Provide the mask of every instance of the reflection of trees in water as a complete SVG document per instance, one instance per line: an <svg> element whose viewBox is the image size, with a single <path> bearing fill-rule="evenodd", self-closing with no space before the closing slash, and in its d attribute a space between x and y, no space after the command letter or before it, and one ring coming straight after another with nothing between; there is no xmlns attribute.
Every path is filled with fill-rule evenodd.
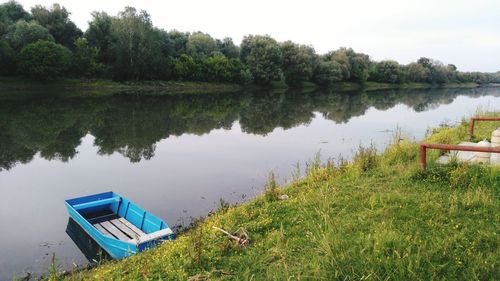
<svg viewBox="0 0 500 281"><path fill-rule="evenodd" d="M0 168L9 168L17 162L25 163L30 161L38 151L42 157L50 160L55 159L66 161L76 155L76 148L87 130L86 125L91 123L99 108L99 104L89 105L89 101L83 100L38 101L38 100L21 102L3 101L0 105Z"/></svg>
<svg viewBox="0 0 500 281"><path fill-rule="evenodd" d="M200 135L218 128L230 128L231 124L237 117L238 104L232 104L238 100L230 98L214 97L133 97L118 97L105 100L106 109L101 115L101 122L98 126L91 124L90 133L96 137L95 144L99 147L99 154L111 154L116 151L129 158L133 162L137 162L143 159L149 159L154 155L155 143L172 135L178 136L187 133Z"/></svg>
<svg viewBox="0 0 500 281"><path fill-rule="evenodd" d="M371 107L381 110L389 109L398 104L404 104L416 111L422 111L452 102L458 95L477 96L489 95L500 96L500 90L492 88L472 89L394 90L365 93L361 92L337 94L324 92L310 93L290 92L286 93L274 92L244 93L212 95L170 96L137 96L121 95L105 98L81 98L4 101L0 102L0 168L9 169L17 163L28 163L38 151L43 158L66 161L77 155L76 147L80 144L82 137L89 133L93 135L99 154L105 155L117 152L135 162L153 157L156 143L170 136L179 136L186 133L201 135L216 129L229 129L238 119L243 132L264 135L279 127L286 129L311 122L315 112L319 112L327 119L339 123L345 123L355 116L361 116Z"/></svg>
<svg viewBox="0 0 500 281"><path fill-rule="evenodd" d="M387 110L399 104L403 104L411 108L417 112L425 111L439 107L440 105L452 103L456 97L461 95L473 97L484 96L488 95L500 97L500 88L485 88L463 89L417 89L395 90L389 90L365 92L355 92L347 94L333 95L324 94L314 95L317 100L314 104L317 104L316 111L321 112L325 118L340 123L346 123L353 117L364 115L367 110L371 107L381 110Z"/></svg>
<svg viewBox="0 0 500 281"><path fill-rule="evenodd" d="M288 129L301 124L308 124L314 116L314 107L310 100L311 95L305 94L300 95L293 93L258 93L260 94L247 95L243 98L243 102L239 112L239 122L243 131L249 133L265 135L271 132L278 127Z"/></svg>

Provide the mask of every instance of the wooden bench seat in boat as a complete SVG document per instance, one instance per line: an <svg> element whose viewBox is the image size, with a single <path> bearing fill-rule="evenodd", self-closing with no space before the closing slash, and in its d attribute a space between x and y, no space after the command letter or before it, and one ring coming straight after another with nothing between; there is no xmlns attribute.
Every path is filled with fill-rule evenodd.
<svg viewBox="0 0 500 281"><path fill-rule="evenodd" d="M108 214L89 219L89 220L95 228L99 230L102 234L110 236L123 241L135 243L140 243L156 239L173 233L169 228L164 230L149 234L144 233L144 232L125 219L116 215L117 214L111 213L113 214Z"/></svg>

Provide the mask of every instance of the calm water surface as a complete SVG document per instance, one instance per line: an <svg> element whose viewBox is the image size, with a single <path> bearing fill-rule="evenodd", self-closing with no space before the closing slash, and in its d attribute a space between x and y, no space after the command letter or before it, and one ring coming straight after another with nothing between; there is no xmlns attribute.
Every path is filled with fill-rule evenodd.
<svg viewBox="0 0 500 281"><path fill-rule="evenodd" d="M118 95L102 98L63 98L50 96L0 100L0 237L0 280L9 279L14 275L22 276L24 272L45 273L54 252L61 268L70 268L72 264L85 265L93 255L79 249L86 241L69 221L63 202L67 198L111 190L126 196L165 220L171 225L187 225L192 217L203 216L215 208L220 198L233 203L243 201L261 193L268 171L274 171L282 183L290 178L297 162L304 163L319 151L323 159L340 155L349 157L358 145L374 143L380 150L389 142L395 129L413 138L422 138L428 128L444 123L453 124L479 109L500 110L500 88L477 89L413 90L347 93L246 93L182 96L156 96Z"/></svg>

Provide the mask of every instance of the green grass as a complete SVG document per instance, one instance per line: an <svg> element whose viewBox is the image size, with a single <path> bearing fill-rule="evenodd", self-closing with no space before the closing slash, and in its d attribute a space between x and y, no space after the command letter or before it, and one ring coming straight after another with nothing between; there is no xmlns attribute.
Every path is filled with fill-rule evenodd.
<svg viewBox="0 0 500 281"><path fill-rule="evenodd" d="M432 151L428 156L429 166L425 172L418 168L418 143L403 140L395 142L385 152L378 154L371 147L359 149L351 163L341 160L321 166L316 163L310 164L306 176L281 188L275 188L272 174L265 194L239 206L223 208L178 237L175 241L166 243L159 247L120 261L110 261L95 269L78 271L63 277L68 280L360 280L493 280L500 276L499 232L500 222L500 169L494 167L453 163L442 167L431 163L440 154ZM432 142L457 143L467 136L468 123L464 122L455 128L444 127L433 130L425 141ZM243 229L249 234L251 242L247 247L237 245L219 232L212 230L212 225L234 232ZM486 138L499 124L484 122L477 125L477 138ZM289 195L289 200L276 200L276 193Z"/></svg>

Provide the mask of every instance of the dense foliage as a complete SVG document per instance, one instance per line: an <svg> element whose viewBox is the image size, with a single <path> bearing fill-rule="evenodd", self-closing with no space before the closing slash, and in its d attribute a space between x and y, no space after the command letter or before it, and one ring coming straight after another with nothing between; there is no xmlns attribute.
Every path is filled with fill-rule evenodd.
<svg viewBox="0 0 500 281"><path fill-rule="evenodd" d="M104 66L98 62L99 50L98 48L93 46L89 46L88 41L83 38L79 38L75 40L75 46L73 55L72 60L72 69L75 75L85 77L91 77L99 74L102 70Z"/></svg>
<svg viewBox="0 0 500 281"><path fill-rule="evenodd" d="M35 79L42 79L49 80L64 75L70 64L70 52L64 47L53 42L45 41L37 41L37 42L29 44L20 51L20 60L19 71L24 74Z"/></svg>
<svg viewBox="0 0 500 281"><path fill-rule="evenodd" d="M241 47L241 59L244 64L247 65L253 77L255 83L260 84L270 84L272 81L281 79L282 73L281 67L282 61L282 53L279 44L274 39L269 36L258 36L249 35L244 38Z"/></svg>
<svg viewBox="0 0 500 281"><path fill-rule="evenodd" d="M111 54L113 59L112 70L113 76L121 80L132 80L155 79L161 78L161 72L166 64L166 58L161 54L159 33L153 26L150 17L146 12L142 11L138 13L134 8L127 7L124 11L119 13L118 17L112 19L111 32L112 39L111 42Z"/></svg>
<svg viewBox="0 0 500 281"><path fill-rule="evenodd" d="M70 13L63 7L58 4L54 4L50 9L48 9L42 6L38 5L32 8L31 11L32 16L35 22L46 28L54 38L56 42L68 48L72 48L74 45L74 40L84 34L82 32L69 18Z"/></svg>
<svg viewBox="0 0 500 281"><path fill-rule="evenodd" d="M244 83L252 82L262 85L268 85L275 81L284 80L290 87L299 87L305 82L313 82L322 86L329 86L335 82L344 81L359 83L370 81L393 83L422 82L436 84L472 82L481 83L500 82L500 73L460 73L454 65L444 65L438 61L427 58L421 58L407 65L402 65L394 61L374 61L366 54L356 52L350 48L341 48L323 55L317 54L313 47L299 44L289 41L281 43L267 35L249 35L244 38L240 46L235 45L231 38L217 39L203 32L186 33L175 30L167 31L153 26L149 13L128 7L116 16L109 15L104 12L94 12L87 30L83 32L69 19L70 13L62 6L55 4L49 8L37 5L28 12L18 2L10 1L0 5L0 75L28 74L22 66L27 64L20 55L24 47L38 41L54 42L70 50L73 57L71 71L65 72L52 72L37 78L44 79L55 79L65 76L93 78L111 78L117 80L166 80Z"/></svg>
<svg viewBox="0 0 500 281"><path fill-rule="evenodd" d="M294 43L290 41L285 41L281 46L282 53L283 59L282 64L282 68L285 78L286 84L293 86L299 86L303 81L307 81L311 79L313 73L314 67L317 63L316 64L317 56L313 48L309 46L299 45Z"/></svg>

